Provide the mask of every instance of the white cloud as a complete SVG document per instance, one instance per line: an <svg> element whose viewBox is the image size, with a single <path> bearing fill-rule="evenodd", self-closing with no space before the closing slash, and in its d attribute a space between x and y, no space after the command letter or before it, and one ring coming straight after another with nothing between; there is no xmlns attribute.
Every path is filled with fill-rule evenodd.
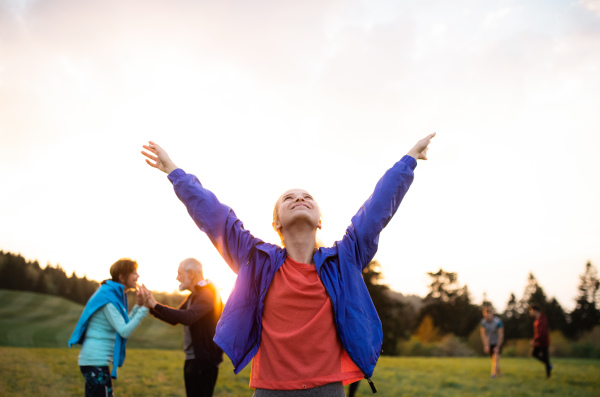
<svg viewBox="0 0 600 397"><path fill-rule="evenodd" d="M0 177L16 194L0 197L0 221L34 216L46 229L58 222L66 227L64 242L85 233L69 234L86 228L85 218L68 214L71 207L83 213L88 204L112 213L111 222L132 222L134 235L151 240L144 214L151 213L182 230L192 247L198 234L168 190L137 156L139 145L148 138L164 144L188 171L198 172L259 236L272 236L268 220L272 202L290 183L314 191L325 211L327 241L339 238L355 208L367 197L377 177L417 138L433 130L440 132L431 151L431 162L418 166L418 177L397 217L383 234L380 255L391 285L409 293L426 272L442 267L457 271L478 298L484 289L505 304L509 290L522 291L509 285L488 286L484 269L502 266L509 278L525 281L528 269L543 269L543 260L598 255L575 241L593 241L588 224L600 224L599 192L590 181L590 170L600 169L596 159L600 73L599 35L596 17L581 7L538 1L511 8L514 2L433 1L423 2L373 1L205 1L53 1L18 4L28 30L4 23L9 15L0 16L0 36L3 54L0 64ZM67 253L61 242L41 241L44 233L38 233L35 244L53 246L51 261L77 265L78 253ZM8 225L13 235L0 235L0 239L23 248L32 236ZM74 185L64 173L73 166L79 189L71 193L80 203L60 201ZM93 235L100 240L107 225L100 210L94 216ZM61 219L38 210L51 208L48 197L67 215ZM44 176L43 194L37 194L36 185L19 185L20 180L34 180ZM150 244L132 242L131 250L152 260L145 250ZM25 191L29 204L10 214L1 211L18 205ZM104 170L94 160L108 154L113 161ZM119 202L110 193L122 190L130 193ZM550 293L564 289L558 280L555 286L543 285ZM153 198L135 195L151 185ZM114 242L125 256L130 246ZM83 240L81 246L93 251L93 243ZM151 248L156 255L163 249L157 244ZM21 171L18 177L11 171L16 165Z"/></svg>
<svg viewBox="0 0 600 397"><path fill-rule="evenodd" d="M579 2L583 7L592 12L598 17L600 17L600 0L580 0Z"/></svg>
<svg viewBox="0 0 600 397"><path fill-rule="evenodd" d="M503 9L493 11L486 16L484 20L483 25L487 28L498 28L504 19L508 17L514 10L510 8L501 8Z"/></svg>

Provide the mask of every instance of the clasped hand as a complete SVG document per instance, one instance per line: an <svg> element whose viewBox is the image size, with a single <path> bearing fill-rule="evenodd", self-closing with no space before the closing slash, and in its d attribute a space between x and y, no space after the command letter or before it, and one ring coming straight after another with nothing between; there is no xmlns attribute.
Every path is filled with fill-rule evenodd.
<svg viewBox="0 0 600 397"><path fill-rule="evenodd" d="M136 290L137 302L137 306L144 306L150 309L154 308L156 302L151 291L149 290L143 284L137 287L139 288Z"/></svg>

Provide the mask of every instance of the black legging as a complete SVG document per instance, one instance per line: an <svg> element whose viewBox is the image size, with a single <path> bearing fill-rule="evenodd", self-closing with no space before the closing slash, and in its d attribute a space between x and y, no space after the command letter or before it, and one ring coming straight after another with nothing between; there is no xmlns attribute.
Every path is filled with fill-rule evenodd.
<svg viewBox="0 0 600 397"><path fill-rule="evenodd" d="M113 397L113 388L110 371L108 366L103 366L99 367L93 366L80 366L80 370L84 377L85 381L85 397Z"/></svg>
<svg viewBox="0 0 600 397"><path fill-rule="evenodd" d="M349 392L348 397L354 397L356 392L358 388L358 386L360 381L356 381L358 382L351 383L349 387Z"/></svg>
<svg viewBox="0 0 600 397"><path fill-rule="evenodd" d="M187 396L204 397L212 397L218 374L218 367L211 367L203 369L200 367L198 361L194 359L190 360L186 360L184 366L184 377Z"/></svg>
<svg viewBox="0 0 600 397"><path fill-rule="evenodd" d="M549 346L534 346L532 356L541 361L545 364L546 370L546 374L549 378L551 371L552 367L549 360L548 347Z"/></svg>

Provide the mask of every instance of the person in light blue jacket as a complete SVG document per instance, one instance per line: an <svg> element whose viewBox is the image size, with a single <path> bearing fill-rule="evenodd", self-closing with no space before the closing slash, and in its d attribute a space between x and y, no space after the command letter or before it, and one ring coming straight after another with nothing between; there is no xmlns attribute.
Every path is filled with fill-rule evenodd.
<svg viewBox="0 0 600 397"><path fill-rule="evenodd" d="M302 395L344 396L343 384L365 377L375 393L375 388L371 378L381 351L382 339L381 323L362 278L362 271L373 258L377 250L380 233L394 215L413 180L417 159L427 160L428 146L435 133L421 140L403 157L386 172L376 185L372 194L354 216L344 236L331 247L318 247L316 243L316 231L321 228L321 214L317 203L309 193L301 189L293 189L286 192L276 201L272 225L280 235L283 247L262 241L246 230L231 208L221 203L214 194L203 186L197 178L177 167L163 148L151 141L143 146L147 164L167 174L177 195L198 227L205 232L229 266L237 275L235 285L218 324L214 340L231 359L236 375L254 358L260 357L259 363L253 362L250 386L256 389L255 396L286 396L291 389ZM304 316L303 306L312 306L304 299L314 299L302 290L287 289L294 299L274 300L272 294L286 293L281 284L275 285L284 271L302 269L310 277L311 267L320 282L328 304L321 308L332 311L331 323L323 325L329 328L340 345L343 352L326 358L340 367L339 373L316 374L310 372L321 364L311 359L330 349L308 332L301 334L295 345L285 346L278 339L296 331L294 326L277 323L278 318L294 319L296 314ZM285 372L287 363L309 374L292 372L289 378L274 380L257 376L256 372L267 373L276 377ZM299 321L298 328L310 330L310 321ZM308 359L297 363L295 353L301 354ZM272 345L284 348L268 350ZM320 333L323 324L316 324ZM273 331L275 325L281 332ZM322 313L314 312L314 318ZM351 360L348 366L347 355Z"/></svg>
<svg viewBox="0 0 600 397"><path fill-rule="evenodd" d="M125 346L127 339L148 314L149 310L144 305L145 299L149 293L143 286L136 290L137 283L139 276L137 272L138 262L124 258L115 262L110 269L111 279L104 281L88 301L68 343L69 347L78 344L83 344L79 356L78 363L85 380L85 397L108 396L113 396L112 378L117 378L117 368L123 365L125 357ZM135 290L137 295L137 303L128 315L127 310L128 306L126 292L130 290ZM114 371L109 372L109 366L112 362Z"/></svg>

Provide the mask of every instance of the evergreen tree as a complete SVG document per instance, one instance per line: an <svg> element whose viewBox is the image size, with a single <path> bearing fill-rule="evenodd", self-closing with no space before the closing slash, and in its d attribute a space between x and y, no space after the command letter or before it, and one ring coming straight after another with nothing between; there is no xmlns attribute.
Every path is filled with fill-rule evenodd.
<svg viewBox="0 0 600 397"><path fill-rule="evenodd" d="M0 288L15 290L30 290L33 283L28 268L26 260L20 255L14 255L10 253L2 255L4 256L3 265L0 274Z"/></svg>
<svg viewBox="0 0 600 397"><path fill-rule="evenodd" d="M37 276L36 282L34 284L33 288L33 292L42 293L49 293L48 284L45 274L43 270L40 270L40 271Z"/></svg>
<svg viewBox="0 0 600 397"><path fill-rule="evenodd" d="M531 332L532 322L522 303L518 301L514 293L511 293L510 297L503 315L504 321L504 334L505 340L531 337Z"/></svg>
<svg viewBox="0 0 600 397"><path fill-rule="evenodd" d="M550 330L560 330L564 332L566 325L566 316L564 310L555 298L548 299L542 287L541 287L532 273L529 274L528 282L523 297L524 306L526 310L533 305L538 305L543 313L545 313L547 317Z"/></svg>
<svg viewBox="0 0 600 397"><path fill-rule="evenodd" d="M382 350L385 355L397 355L397 343L398 339L401 334L402 322L401 313L403 308L401 303L390 297L388 285L381 284L382 275L380 269L380 264L376 261L371 261L363 271L362 276L377 312L382 323L383 337Z"/></svg>
<svg viewBox="0 0 600 397"><path fill-rule="evenodd" d="M567 334L567 317L565 311L554 296L551 300L547 301L544 308L548 321L548 325L551 330L560 330L563 334Z"/></svg>
<svg viewBox="0 0 600 397"><path fill-rule="evenodd" d="M580 276L580 283L578 287L579 294L576 300L576 306L569 316L570 321L567 327L567 332L568 336L576 338L586 331L588 331L600 324L600 282L596 268L589 261L586 265L584 274Z"/></svg>
<svg viewBox="0 0 600 397"><path fill-rule="evenodd" d="M533 320L529 315L529 307L533 305L539 306L541 311L547 315L549 328L552 330L560 330L564 332L566 327L566 316L564 310L555 298L548 299L543 289L539 284L533 273L529 273L527 282L522 299L517 302L515 295L512 293L504 313L505 321L505 339L526 338L533 338Z"/></svg>
<svg viewBox="0 0 600 397"><path fill-rule="evenodd" d="M547 299L546 295L543 289L539 284L533 273L529 273L527 284L523 294L522 303L526 311L528 307L535 304L541 307L542 309L545 305L546 307Z"/></svg>
<svg viewBox="0 0 600 397"><path fill-rule="evenodd" d="M426 273L432 278L431 284L429 286L430 291L424 300L424 305L419 316L421 324L426 315L432 318L434 326L439 329L442 334L446 334L450 333L460 337L467 338L480 321L481 315L479 308L471 303L469 291L467 286L461 287L458 283L458 278L456 272L447 272L442 269L435 273L430 272Z"/></svg>
<svg viewBox="0 0 600 397"><path fill-rule="evenodd" d="M68 285L67 298L73 301L78 303L85 304L87 300L85 297L81 281L76 275L74 271L68 279L67 284Z"/></svg>
<svg viewBox="0 0 600 397"><path fill-rule="evenodd" d="M28 261L19 254L13 254L9 252L0 251L0 288L13 290L30 291L41 293L47 293L53 295L61 296L79 303L85 304L89 298L98 287L98 282L88 280L85 276L81 279L76 277L75 273L69 278L60 266L53 267L48 263L46 267L42 269L37 260L33 261Z"/></svg>

